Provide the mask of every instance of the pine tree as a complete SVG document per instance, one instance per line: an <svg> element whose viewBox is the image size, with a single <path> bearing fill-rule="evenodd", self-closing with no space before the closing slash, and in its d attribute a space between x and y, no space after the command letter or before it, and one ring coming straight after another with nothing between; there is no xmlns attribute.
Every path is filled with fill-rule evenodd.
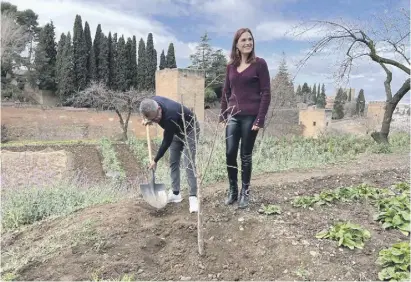
<svg viewBox="0 0 411 282"><path fill-rule="evenodd" d="M71 36L70 32L68 32L64 46L64 49L62 59L62 66L60 76L61 74L58 88L58 92L61 100L64 104L65 100L76 90L74 86L75 79L74 66L74 57L73 48L71 40Z"/></svg>
<svg viewBox="0 0 411 282"><path fill-rule="evenodd" d="M92 52L93 47L92 42L90 28L88 23L86 20L84 30L85 44L86 42L87 63L87 84L89 84L91 80L95 79L95 67L93 69L93 65L95 66L95 60L94 56L94 52Z"/></svg>
<svg viewBox="0 0 411 282"><path fill-rule="evenodd" d="M166 59L166 68L171 68L169 69L176 68L177 68L175 56L175 52L173 43L170 43L169 45L167 54Z"/></svg>
<svg viewBox="0 0 411 282"><path fill-rule="evenodd" d="M99 60L100 56L100 51L101 47L100 47L102 40L101 38L105 36L102 33L101 24L98 24L95 35L93 43L94 54L95 60L95 67L96 71L95 76L96 76L96 80L100 80L100 76L98 72L99 68L99 64L100 64Z"/></svg>
<svg viewBox="0 0 411 282"><path fill-rule="evenodd" d="M145 43L143 39L141 38L139 42L138 51L138 56L137 75L137 84L139 89L143 89L145 88L146 74L146 58Z"/></svg>
<svg viewBox="0 0 411 282"><path fill-rule="evenodd" d="M132 77L132 86L136 89L138 85L137 80L137 49L136 36L133 36L132 45L131 61Z"/></svg>
<svg viewBox="0 0 411 282"><path fill-rule="evenodd" d="M164 52L164 49L163 49L160 55L160 60L159 69L162 70L166 67L166 60Z"/></svg>
<svg viewBox="0 0 411 282"><path fill-rule="evenodd" d="M292 83L286 62L285 55L283 52L283 57L280 63L278 71L271 84L271 92L272 98L271 108L291 108L296 107L296 99L294 91L294 87Z"/></svg>
<svg viewBox="0 0 411 282"><path fill-rule="evenodd" d="M365 101L364 90L362 89L360 89L356 102L356 113L361 116L365 115L364 114L365 106Z"/></svg>
<svg viewBox="0 0 411 282"><path fill-rule="evenodd" d="M99 76L99 81L103 82L104 84L108 86L109 84L109 50L108 39L103 33L100 39L100 47L98 59L99 64L98 65L97 72Z"/></svg>
<svg viewBox="0 0 411 282"><path fill-rule="evenodd" d="M302 94L302 92L301 85L298 85L296 93L296 95L301 96Z"/></svg>
<svg viewBox="0 0 411 282"><path fill-rule="evenodd" d="M87 82L87 48L85 38L85 36L83 32L81 16L80 15L76 15L73 31L73 50L74 62L75 84L76 90L82 90L86 88Z"/></svg>
<svg viewBox="0 0 411 282"><path fill-rule="evenodd" d="M54 91L56 88L56 59L57 53L55 39L55 34L53 22L51 22L46 24L42 29L39 36L39 41L36 47L34 65L36 79L38 82L39 89L52 90Z"/></svg>
<svg viewBox="0 0 411 282"><path fill-rule="evenodd" d="M317 98L317 107L320 108L325 108L326 104L326 97L325 90L325 86L326 85L322 84L321 91ZM317 88L320 89L320 87Z"/></svg>

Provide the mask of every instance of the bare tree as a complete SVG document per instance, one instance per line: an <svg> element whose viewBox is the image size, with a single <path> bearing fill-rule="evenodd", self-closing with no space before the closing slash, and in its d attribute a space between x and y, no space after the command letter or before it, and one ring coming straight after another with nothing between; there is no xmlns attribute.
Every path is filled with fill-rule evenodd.
<svg viewBox="0 0 411 282"><path fill-rule="evenodd" d="M128 130L128 124L132 113L138 111L138 107L143 99L155 95L149 91L138 91L133 88L125 92L109 90L103 83L92 82L90 86L84 90L75 93L69 100L75 106L87 106L101 110L114 110L118 116L120 125L123 132L123 139L128 140L127 132Z"/></svg>
<svg viewBox="0 0 411 282"><path fill-rule="evenodd" d="M1 48L0 52L1 56L1 65L11 65L12 69L16 56L18 55L24 50L26 42L27 42L28 36L23 27L16 23L15 17L14 13L6 12L1 14Z"/></svg>
<svg viewBox="0 0 411 282"><path fill-rule="evenodd" d="M388 143L388 138L393 112L399 102L410 89L410 68L409 45L410 36L409 23L409 15L405 10L401 9L397 16L394 12L386 13L384 18L377 16L375 18L378 22L378 30L360 28L356 25L350 25L346 23L340 23L329 21L314 21L306 22L296 27L291 33L295 36L300 36L312 33L313 31L322 32L326 35L317 41L299 64L298 69L300 69L310 58L319 53L333 47L338 49L341 54L345 53L343 61L339 62L338 79L348 79L354 62L360 58L367 57L379 64L386 74L386 79L384 82L386 97L386 104L384 118L379 132L373 132L371 135L376 142L381 143ZM408 75L401 87L393 95L391 85L393 74L389 68L395 68L403 72Z"/></svg>

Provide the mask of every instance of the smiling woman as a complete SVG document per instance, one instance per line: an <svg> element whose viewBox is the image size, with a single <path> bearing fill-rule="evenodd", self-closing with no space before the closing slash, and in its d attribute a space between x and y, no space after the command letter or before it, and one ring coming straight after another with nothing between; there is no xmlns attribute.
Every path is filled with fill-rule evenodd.
<svg viewBox="0 0 411 282"><path fill-rule="evenodd" d="M270 77L267 64L265 60L255 56L255 42L251 30L247 28L241 28L235 34L233 41L231 52L231 59L227 67L226 79L221 100L221 107L220 122L226 123L226 160L229 183L229 188L228 197L226 201L227 205L234 203L238 198L237 170L237 157L240 139L241 141L241 155L242 187L240 195L239 207L244 208L248 206L252 163L252 155L253 149L259 128L264 126L265 117L271 100L270 85Z"/></svg>

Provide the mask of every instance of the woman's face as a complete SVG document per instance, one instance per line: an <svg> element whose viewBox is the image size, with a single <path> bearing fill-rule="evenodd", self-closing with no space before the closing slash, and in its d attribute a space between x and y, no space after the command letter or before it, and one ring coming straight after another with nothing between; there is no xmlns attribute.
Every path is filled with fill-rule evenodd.
<svg viewBox="0 0 411 282"><path fill-rule="evenodd" d="M245 54L249 54L252 52L253 48L253 39L250 33L248 32L244 32L240 37L237 43L237 46L236 46L240 52L240 53Z"/></svg>

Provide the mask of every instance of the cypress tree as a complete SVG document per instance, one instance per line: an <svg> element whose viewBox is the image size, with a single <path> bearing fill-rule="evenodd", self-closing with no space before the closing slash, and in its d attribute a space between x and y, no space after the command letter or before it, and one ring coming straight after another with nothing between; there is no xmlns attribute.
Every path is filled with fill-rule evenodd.
<svg viewBox="0 0 411 282"><path fill-rule="evenodd" d="M95 67L96 71L95 75L97 80L101 79L100 78L98 71L99 69L99 64L100 52L101 46L100 48L101 42L101 38L105 36L102 33L101 24L98 24L95 35L93 43L94 54L95 60Z"/></svg>
<svg viewBox="0 0 411 282"><path fill-rule="evenodd" d="M118 90L122 91L126 91L127 89L127 76L128 66L127 68L128 60L128 55L126 45L124 38L124 36L121 36L118 41L117 48L117 52L118 56L117 60L118 68L118 75L117 80L118 86Z"/></svg>
<svg viewBox="0 0 411 282"><path fill-rule="evenodd" d="M145 44L142 38L141 38L139 42L138 51L138 56L137 75L137 86L140 90L145 88L146 74L146 59Z"/></svg>
<svg viewBox="0 0 411 282"><path fill-rule="evenodd" d="M111 79L111 83L110 88L117 91L118 87L117 79L118 75L118 59L117 40L117 33L114 33L112 39L111 51L112 53L110 57L110 63Z"/></svg>
<svg viewBox="0 0 411 282"><path fill-rule="evenodd" d="M147 69L145 81L145 89L150 90L154 89L155 87L155 68L154 64L156 63L154 49L153 37L152 33L149 33L148 35L146 49L146 63Z"/></svg>
<svg viewBox="0 0 411 282"><path fill-rule="evenodd" d="M166 59L166 68L177 68L175 56L175 52L173 43L170 43L169 45L167 54Z"/></svg>
<svg viewBox="0 0 411 282"><path fill-rule="evenodd" d="M55 39L55 34L53 22L52 21L46 24L42 29L39 36L39 41L36 47L35 59L34 64L35 73L37 78L39 88L47 90L56 90L56 59L57 53Z"/></svg>
<svg viewBox="0 0 411 282"><path fill-rule="evenodd" d="M99 76L99 81L103 82L104 84L108 86L109 84L109 50L108 39L103 33L100 39L100 44L98 60L99 64L97 70L97 72Z"/></svg>
<svg viewBox="0 0 411 282"><path fill-rule="evenodd" d="M127 38L126 48L127 62L126 68L127 67L126 87L127 91L133 84L133 72L134 72L132 64L132 58L133 54L132 49L133 43L131 38Z"/></svg>
<svg viewBox="0 0 411 282"><path fill-rule="evenodd" d="M75 83L74 63L74 59L73 48L71 40L71 36L70 32L68 32L64 46L64 49L62 59L61 77L60 78L58 91L62 101L64 102L75 90L74 81Z"/></svg>
<svg viewBox="0 0 411 282"><path fill-rule="evenodd" d="M317 102L316 104L318 108L325 108L326 104L326 97L325 90L325 86L326 85L322 84L321 91L317 98ZM318 89L320 89L319 87Z"/></svg>
<svg viewBox="0 0 411 282"><path fill-rule="evenodd" d="M165 68L166 66L166 60L164 52L164 49L163 49L160 56L160 60L159 69L161 70Z"/></svg>
<svg viewBox="0 0 411 282"><path fill-rule="evenodd" d="M73 31L73 48L74 64L75 82L75 86L77 90L82 90L86 88L87 82L87 48L85 38L85 36L83 32L81 16L80 15L76 15Z"/></svg>
<svg viewBox="0 0 411 282"><path fill-rule="evenodd" d="M132 85L135 89L136 88L138 87L137 78L137 47L136 38L137 37L133 36L132 45L131 60L132 78Z"/></svg>
<svg viewBox="0 0 411 282"><path fill-rule="evenodd" d="M92 42L90 28L88 23L86 20L84 30L85 44L86 42L87 63L87 84L89 84L92 79L95 79L95 63L94 52L92 52L93 47Z"/></svg>
<svg viewBox="0 0 411 282"><path fill-rule="evenodd" d="M108 81L107 86L110 88L112 88L113 80L113 73L114 69L112 65L113 61L112 59L113 55L113 44L112 35L110 31L107 39L108 51Z"/></svg>
<svg viewBox="0 0 411 282"><path fill-rule="evenodd" d="M60 39L58 43L56 59L56 86L58 90L61 79L62 74L62 67L64 55L66 39L66 36L63 32L60 37Z"/></svg>

